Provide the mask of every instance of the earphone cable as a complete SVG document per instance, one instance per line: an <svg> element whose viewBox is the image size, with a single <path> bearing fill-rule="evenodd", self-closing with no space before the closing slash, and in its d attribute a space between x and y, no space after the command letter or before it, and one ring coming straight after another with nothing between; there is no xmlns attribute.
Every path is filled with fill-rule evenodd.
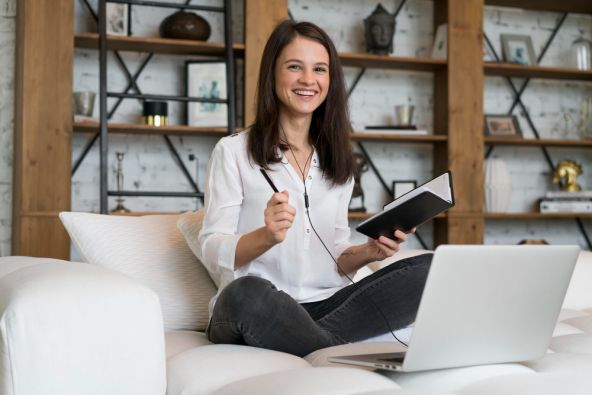
<svg viewBox="0 0 592 395"><path fill-rule="evenodd" d="M285 137L286 143L303 178L305 206L307 216L312 229L316 236L339 270L350 282L354 286L356 290L360 290L359 284L352 279L343 269L339 264L337 260L330 251L316 230L310 217L309 203L305 179L306 177L303 169L300 165L292 148L288 141L287 136L280 122L279 126ZM395 340L407 348L408 344L399 339L395 334L388 321L388 320L383 312L370 296L367 295L362 292L361 293L372 305L380 314L389 331ZM304 165L305 170L314 153L314 147L313 145L311 153ZM317 143L320 135L317 138Z"/></svg>

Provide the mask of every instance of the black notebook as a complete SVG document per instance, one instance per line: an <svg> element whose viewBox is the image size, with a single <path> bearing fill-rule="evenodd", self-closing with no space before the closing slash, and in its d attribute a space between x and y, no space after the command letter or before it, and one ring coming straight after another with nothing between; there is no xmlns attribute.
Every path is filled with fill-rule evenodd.
<svg viewBox="0 0 592 395"><path fill-rule="evenodd" d="M433 218L440 213L454 206L454 198L452 184L452 177L449 170L439 176L421 185L396 199L384 207L382 211L367 219L361 223L356 227L357 231L370 237L376 239L382 235L394 240L394 230L408 231L414 228Z"/></svg>

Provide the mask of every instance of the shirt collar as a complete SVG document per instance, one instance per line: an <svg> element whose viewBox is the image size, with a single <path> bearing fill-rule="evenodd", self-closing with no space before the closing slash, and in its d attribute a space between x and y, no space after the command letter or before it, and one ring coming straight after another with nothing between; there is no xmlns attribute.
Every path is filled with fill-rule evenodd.
<svg viewBox="0 0 592 395"><path fill-rule="evenodd" d="M315 147L313 147L313 154L311 160L311 167L319 168L320 167L320 163L318 155L318 153ZM277 152L279 159L280 157L280 162L285 165L289 164L288 160L283 151L278 147L276 152Z"/></svg>

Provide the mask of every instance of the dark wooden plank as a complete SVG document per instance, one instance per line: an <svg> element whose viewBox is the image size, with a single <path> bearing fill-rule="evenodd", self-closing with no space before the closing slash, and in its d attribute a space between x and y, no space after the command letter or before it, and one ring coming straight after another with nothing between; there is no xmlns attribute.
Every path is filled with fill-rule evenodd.
<svg viewBox="0 0 592 395"><path fill-rule="evenodd" d="M343 66L358 67L377 68L416 71L431 72L441 70L446 68L446 60L433 59L429 58L417 58L399 57L369 54L364 54L343 52L338 54Z"/></svg>
<svg viewBox="0 0 592 395"><path fill-rule="evenodd" d="M123 134L165 135L210 136L222 137L228 134L228 129L223 127L194 127L183 125L169 125L161 127L157 127L141 124L110 123L108 127L110 133ZM98 122L76 122L73 127L75 132L91 132L95 133L99 131L99 126Z"/></svg>
<svg viewBox="0 0 592 395"><path fill-rule="evenodd" d="M174 54L185 54L215 56L224 56L224 43L190 40L168 39L153 37L123 36L115 36L109 35L107 39L108 48L112 50ZM74 36L74 46L77 48L94 49L98 49L98 33L76 33ZM245 44L235 43L233 47L236 56L244 56Z"/></svg>
<svg viewBox="0 0 592 395"><path fill-rule="evenodd" d="M71 43L73 32L73 8L71 0L55 0L50 2L34 0L21 0L17 9L17 35L15 93L15 123L12 233L12 255L41 256L64 259L69 257L69 239L55 212L70 210L72 111L72 81L73 53ZM28 212L48 213L44 216L27 216Z"/></svg>
<svg viewBox="0 0 592 395"><path fill-rule="evenodd" d="M592 14L592 1L588 0L485 0L485 5L492 6L499 6L543 11L560 12L567 12Z"/></svg>
<svg viewBox="0 0 592 395"><path fill-rule="evenodd" d="M448 243L461 244L479 244L483 243L484 224L483 215L483 160L484 154L483 125L483 72L482 58L483 50L483 2L474 0L448 0L448 142L448 168L452 171L455 192L456 204L449 212L447 221Z"/></svg>
<svg viewBox="0 0 592 395"><path fill-rule="evenodd" d="M563 219L586 218L592 218L592 213L551 213L529 212L496 213L489 212L484 214L486 219L498 220L513 220L536 219Z"/></svg>
<svg viewBox="0 0 592 395"><path fill-rule="evenodd" d="M245 35L245 70L244 87L245 91L244 98L244 125L247 126L253 124L255 118L256 102L256 91L259 74L260 62L264 47L272 31L278 23L288 18L288 7L287 0L277 0L273 1L263 0L245 0L245 31L249 33Z"/></svg>
<svg viewBox="0 0 592 395"><path fill-rule="evenodd" d="M379 133L357 132L351 135L353 141L390 141L397 142L420 143L441 143L447 141L447 135L410 135L391 133Z"/></svg>
<svg viewBox="0 0 592 395"><path fill-rule="evenodd" d="M553 79L568 80L592 81L592 71L582 70L578 70L573 68L555 67L531 66L527 66L515 64L495 63L484 63L485 76L501 76L508 77L531 78Z"/></svg>
<svg viewBox="0 0 592 395"><path fill-rule="evenodd" d="M592 148L592 139L578 140L541 139L506 138L496 137L485 137L485 144L506 145L531 146L541 146L564 147Z"/></svg>

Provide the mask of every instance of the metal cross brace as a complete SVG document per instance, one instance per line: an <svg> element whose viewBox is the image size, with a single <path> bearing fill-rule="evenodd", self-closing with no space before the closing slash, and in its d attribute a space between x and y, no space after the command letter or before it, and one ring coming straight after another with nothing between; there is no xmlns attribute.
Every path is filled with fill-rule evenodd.
<svg viewBox="0 0 592 395"><path fill-rule="evenodd" d="M506 80L515 96L512 104L508 112L510 116L518 103L520 106L528 123L537 139L540 139L540 135L531 118L529 112L521 99L521 97L531 79L527 78L518 91L516 86L510 77L505 77ZM537 64L540 64L552 42L563 24L568 14L564 12L549 38L546 42L540 54L537 59ZM487 35L484 33L485 42L491 51L496 62L500 63L501 59L492 44ZM553 162L545 146L541 148L550 167L554 168ZM487 158L490 156L495 145L491 145L485 156Z"/></svg>
<svg viewBox="0 0 592 395"><path fill-rule="evenodd" d="M140 95L134 96L139 99L144 98L137 83L138 78L152 58L155 53L149 53L133 76L130 72L125 62L121 57L118 51L113 51L117 60L125 74L128 80L128 84L125 89L123 94L117 95L118 99L109 112L107 118L110 119L126 96L133 96L127 94L132 88ZM203 195L194 181L176 149L168 136L164 135L163 137L167 145L184 175L199 198L203 199ZM97 132L89 141L84 148L80 156L76 161L72 170L72 175L74 175L78 168L96 141L97 141L101 133ZM96 22L98 23L98 16L91 7L87 0L83 0L84 3ZM186 5L192 0L186 0Z"/></svg>

